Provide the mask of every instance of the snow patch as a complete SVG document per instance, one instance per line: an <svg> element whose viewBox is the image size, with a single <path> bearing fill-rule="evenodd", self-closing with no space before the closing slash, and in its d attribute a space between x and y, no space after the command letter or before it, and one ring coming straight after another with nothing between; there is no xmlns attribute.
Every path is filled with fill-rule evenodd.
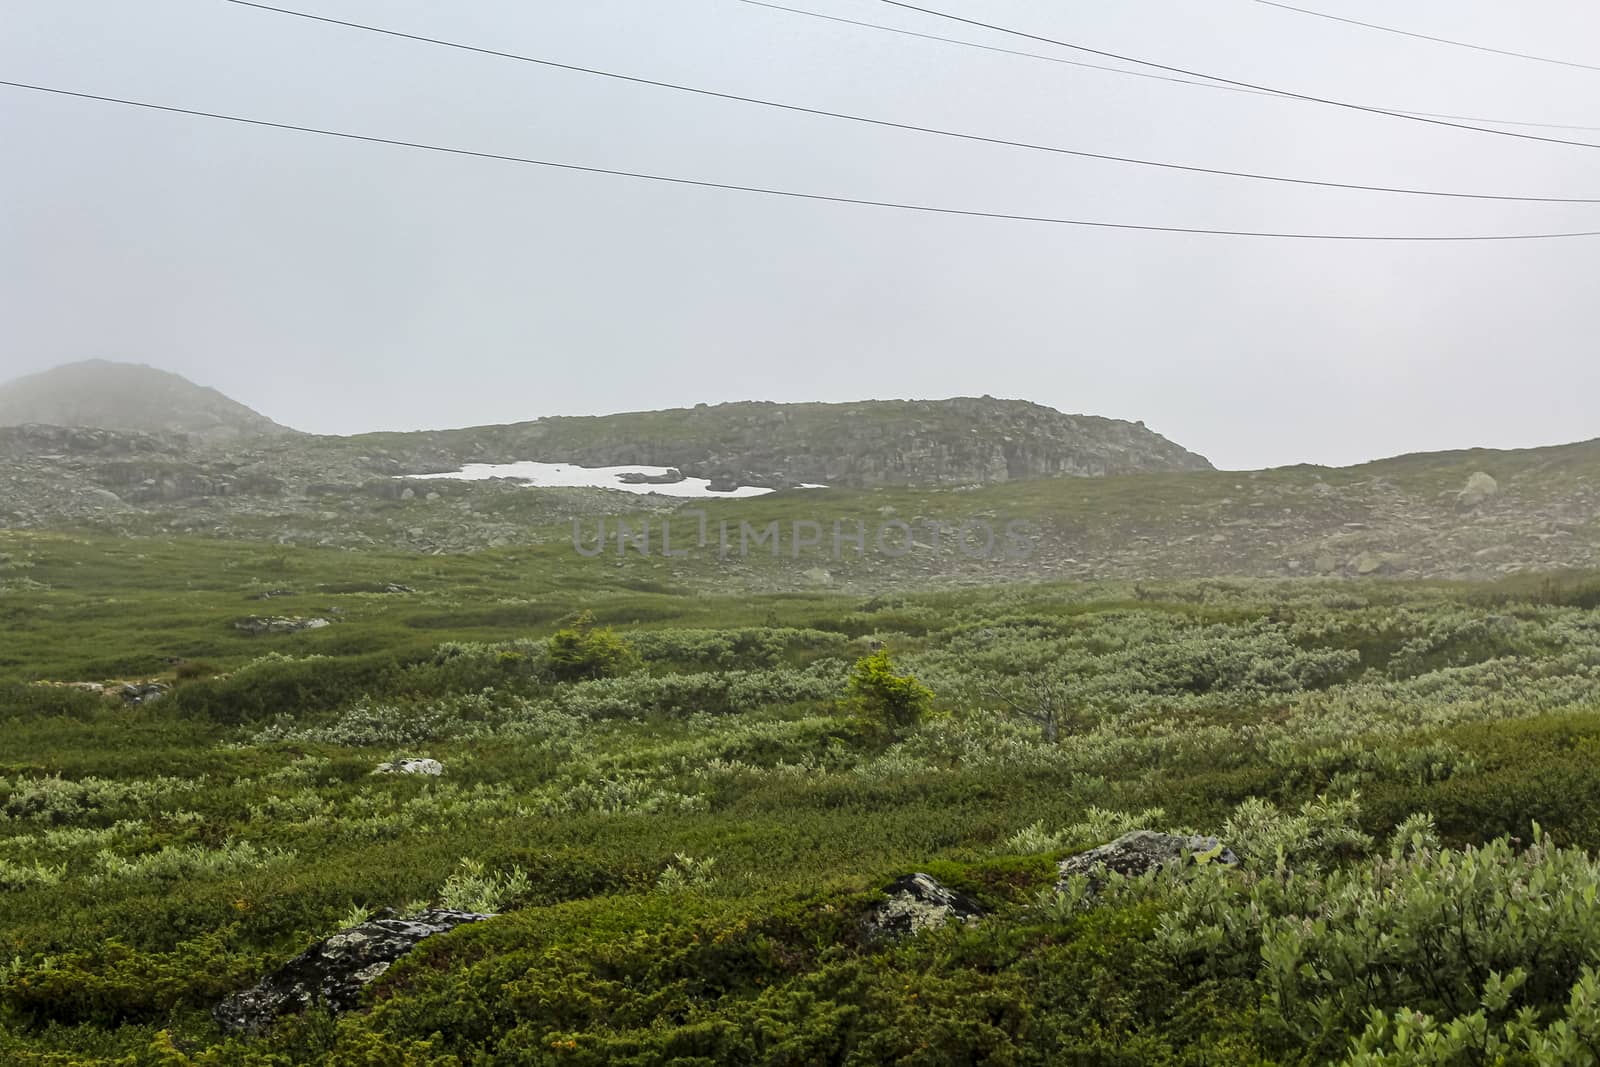
<svg viewBox="0 0 1600 1067"><path fill-rule="evenodd" d="M522 461L502 464L468 464L457 472L438 474L404 476L411 480L440 480L477 481L500 478L522 481L529 487L603 488L638 494L652 494L689 498L724 498L761 496L775 491L767 488L744 485L727 492L712 491L706 479L684 477L681 481L666 483L632 483L620 480L623 475L666 477L672 468L649 466L619 466L590 468L569 464ZM808 485L804 488L826 488Z"/></svg>

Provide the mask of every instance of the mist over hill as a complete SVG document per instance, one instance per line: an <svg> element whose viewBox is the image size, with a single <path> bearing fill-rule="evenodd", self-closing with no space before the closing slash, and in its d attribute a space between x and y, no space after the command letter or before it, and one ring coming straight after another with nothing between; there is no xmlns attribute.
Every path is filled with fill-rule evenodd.
<svg viewBox="0 0 1600 1067"><path fill-rule="evenodd" d="M181 376L144 365L89 359L0 384L0 427L33 424L115 430L157 434L181 434L212 442L230 441L295 432L210 388L199 386Z"/></svg>

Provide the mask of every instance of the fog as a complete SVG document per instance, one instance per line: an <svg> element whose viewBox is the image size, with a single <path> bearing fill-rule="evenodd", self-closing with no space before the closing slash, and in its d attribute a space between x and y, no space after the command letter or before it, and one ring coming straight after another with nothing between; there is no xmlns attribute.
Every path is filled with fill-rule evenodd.
<svg viewBox="0 0 1600 1067"><path fill-rule="evenodd" d="M148 363L192 377L299 429L332 433L453 426L756 398L785 401L993 394L1146 423L1225 467L1354 462L1413 450L1554 443L1597 436L1594 281L1600 240L1416 244L1295 241L1089 229L794 200L428 153L3 88L0 103L0 379L91 356ZM585 76L203 0L12 0L0 40L0 77L50 87L436 145L726 183L975 210L1169 226L1359 234L1492 234L1600 230L1600 206L1445 200L1272 184L1070 158L871 127ZM733 1L431 4L413 0L306 0L298 9L558 61L860 115L1098 152L1334 181L1525 195L1600 197L1600 150L1489 136L1307 103L1132 77L849 26ZM1391 108L1600 127L1600 72L1478 53L1309 18L1245 0L1054 5L1034 0L946 0L947 11L1262 85ZM1540 4L1537 19L1487 1L1341 2L1326 10L1430 33L1600 64L1600 8ZM794 0L817 11L1079 60L1086 57L860 0ZM1516 130L1600 142L1600 130Z"/></svg>

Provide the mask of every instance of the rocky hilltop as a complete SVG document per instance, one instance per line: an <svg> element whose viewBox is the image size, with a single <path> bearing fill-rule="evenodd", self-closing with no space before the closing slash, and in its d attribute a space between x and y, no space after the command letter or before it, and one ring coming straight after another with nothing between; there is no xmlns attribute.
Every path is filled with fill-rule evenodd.
<svg viewBox="0 0 1600 1067"><path fill-rule="evenodd" d="M914 486L961 487L1058 476L1099 476L1158 471L1211 470L1209 461L1137 423L1092 416L1066 414L1035 403L984 397L937 400L867 401L837 404L746 402L590 417L553 417L519 424L406 434L377 434L349 439L377 450L410 455L437 467L521 459L563 461L586 466L643 465L677 467L690 476L777 487L805 482L840 487Z"/></svg>
<svg viewBox="0 0 1600 1067"><path fill-rule="evenodd" d="M201 442L225 442L294 432L213 389L199 386L178 375L142 365L90 359L0 384L0 427L33 424L127 431L140 433L185 435Z"/></svg>

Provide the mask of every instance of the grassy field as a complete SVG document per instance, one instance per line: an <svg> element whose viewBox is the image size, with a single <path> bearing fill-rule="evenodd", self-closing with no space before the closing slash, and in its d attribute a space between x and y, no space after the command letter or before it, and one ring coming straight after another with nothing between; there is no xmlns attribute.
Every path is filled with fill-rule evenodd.
<svg viewBox="0 0 1600 1067"><path fill-rule="evenodd" d="M1586 1064L1600 1062L1600 865L1600 579L1582 573L1481 585L1314 581L1014 585L862 597L837 592L719 596L712 571L578 559L567 544L442 557L169 539L117 539L0 533L0 1062L23 1064ZM375 983L362 1012L290 1018L261 1038L227 1038L208 1009L319 939L384 907L406 912L441 903L498 912L498 918L431 939ZM1135 828L1218 834L1244 862L1057 891L1055 862ZM928 873L984 904L986 918L890 943L868 938L862 922L892 879L916 870ZM878 648L934 694L918 722L890 724L850 694L852 667ZM621 654L572 665L551 652L557 633L615 635ZM151 680L173 688L146 705L45 683ZM249 637L234 623L263 615L331 619L317 631ZM373 774L399 756L439 759L440 779ZM1011 706L1057 708L1062 736L1053 742Z"/></svg>

